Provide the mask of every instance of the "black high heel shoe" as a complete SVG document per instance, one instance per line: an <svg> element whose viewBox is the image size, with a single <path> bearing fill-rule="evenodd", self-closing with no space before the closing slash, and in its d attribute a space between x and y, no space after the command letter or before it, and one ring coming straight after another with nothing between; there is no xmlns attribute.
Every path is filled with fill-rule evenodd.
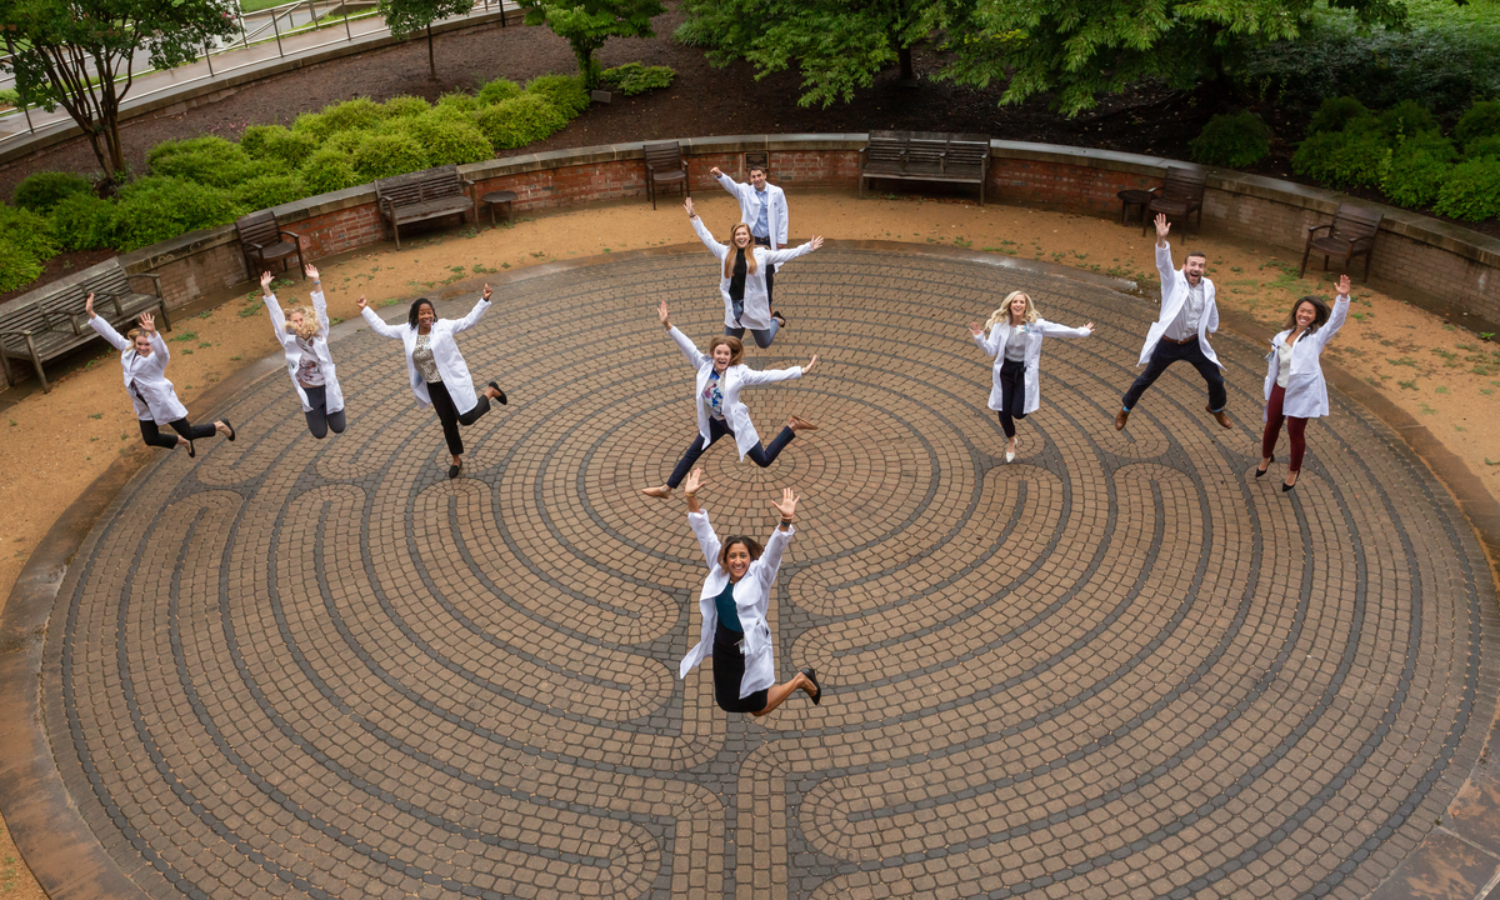
<svg viewBox="0 0 1500 900"><path fill-rule="evenodd" d="M1259 479L1268 473L1269 465L1275 463L1275 458L1273 454L1268 460L1266 469L1261 469L1257 467L1255 477Z"/></svg>
<svg viewBox="0 0 1500 900"><path fill-rule="evenodd" d="M1283 493L1292 491L1296 487L1296 483L1288 484L1284 482L1281 486L1281 490Z"/></svg>
<svg viewBox="0 0 1500 900"><path fill-rule="evenodd" d="M488 382L488 386L494 388L498 395L494 398L500 405L508 405L507 395L498 385L495 381Z"/></svg>
<svg viewBox="0 0 1500 900"><path fill-rule="evenodd" d="M231 442L235 442L237 435L235 430L227 418L220 419L228 431L227 440Z"/></svg>
<svg viewBox="0 0 1500 900"><path fill-rule="evenodd" d="M808 667L800 670L803 675L810 681L817 692L812 697L812 701L815 705L819 705L821 701L821 688L815 677L815 669Z"/></svg>

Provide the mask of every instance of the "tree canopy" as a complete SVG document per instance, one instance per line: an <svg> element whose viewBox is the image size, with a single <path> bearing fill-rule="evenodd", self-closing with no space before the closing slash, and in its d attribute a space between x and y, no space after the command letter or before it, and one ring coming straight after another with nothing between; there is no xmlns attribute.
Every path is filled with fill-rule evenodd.
<svg viewBox="0 0 1500 900"><path fill-rule="evenodd" d="M473 7L473 0L378 0L377 8L394 37L403 38L424 29L427 33L430 75L436 78L435 57L431 24L443 18L468 13Z"/></svg>
<svg viewBox="0 0 1500 900"><path fill-rule="evenodd" d="M62 105L87 136L108 182L117 181L125 165L118 128L119 106L131 87L139 57L144 54L151 66L165 69L194 59L211 39L231 35L237 28L229 0L0 0L0 16L14 57L2 65L15 76L22 101L51 111Z"/></svg>
<svg viewBox="0 0 1500 900"><path fill-rule="evenodd" d="M591 90L599 86L601 66L592 56L612 37L652 37L651 19L666 11L660 0L517 0L519 6L526 11L525 25L546 25L556 34L569 42L577 58L581 75L587 88Z"/></svg>

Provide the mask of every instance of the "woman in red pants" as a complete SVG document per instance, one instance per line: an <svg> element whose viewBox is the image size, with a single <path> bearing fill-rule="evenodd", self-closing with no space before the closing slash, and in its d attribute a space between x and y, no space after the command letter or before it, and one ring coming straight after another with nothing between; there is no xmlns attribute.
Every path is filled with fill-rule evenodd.
<svg viewBox="0 0 1500 900"><path fill-rule="evenodd" d="M1305 449L1304 430L1308 419L1328 415L1329 408L1326 384L1320 362L1320 353L1345 322L1350 302L1350 280L1344 274L1337 283L1338 296L1331 313L1325 301L1317 296L1303 297L1296 302L1284 325L1284 329L1273 338L1265 387L1266 404L1261 463L1256 470L1256 478L1264 476L1274 459L1273 452L1285 419L1291 446L1288 475L1282 486L1283 492L1292 490L1296 485Z"/></svg>

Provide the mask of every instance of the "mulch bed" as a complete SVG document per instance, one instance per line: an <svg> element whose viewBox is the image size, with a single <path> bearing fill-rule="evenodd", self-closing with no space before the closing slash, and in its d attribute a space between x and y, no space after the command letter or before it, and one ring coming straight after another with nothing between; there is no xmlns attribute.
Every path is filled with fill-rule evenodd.
<svg viewBox="0 0 1500 900"><path fill-rule="evenodd" d="M1000 139L1050 143L1189 159L1189 144L1208 117L1224 105L1205 91L1185 94L1147 85L1103 100L1097 108L1070 120L1049 110L1049 96L1017 106L998 106L1003 84L980 90L922 79L915 85L902 84L894 70L883 73L851 103L816 109L798 106L800 75L790 70L755 80L753 67L742 63L719 69L709 65L701 49L675 44L669 37L684 17L673 7L655 21L656 38L612 40L599 55L606 67L633 61L673 67L679 74L672 88L593 107L549 139L527 149L539 151L632 141L735 134L861 132L876 128L985 133ZM522 82L543 73L575 73L577 64L567 43L542 27L491 27L437 37L438 80L429 77L425 38L248 85L233 97L179 114L131 120L121 128L131 171L144 172L146 151L159 142L208 134L234 139L249 124L291 123L299 114L362 95L380 102L404 93L435 100L444 92L472 89L499 76ZM98 171L87 142L76 139L0 169L0 196L9 196L18 180L39 169ZM1254 172L1313 184L1290 173L1290 144L1282 138ZM1283 110L1258 110L1280 135L1301 135L1301 122L1286 122ZM914 53L918 74L939 68L938 56L928 47ZM1457 223L1500 238L1500 222ZM76 267L90 263L60 257L52 263ZM0 295L0 303L25 290ZM1374 191L1358 193L1379 200Z"/></svg>

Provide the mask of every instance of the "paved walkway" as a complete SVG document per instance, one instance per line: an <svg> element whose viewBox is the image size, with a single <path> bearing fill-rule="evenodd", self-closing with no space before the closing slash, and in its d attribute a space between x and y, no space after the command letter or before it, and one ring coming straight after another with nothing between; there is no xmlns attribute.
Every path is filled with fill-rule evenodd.
<svg viewBox="0 0 1500 900"><path fill-rule="evenodd" d="M242 46L231 45L207 58L166 71L150 71L136 77L121 107L123 118L211 90L268 75L293 62L331 53L353 53L390 38L383 17L322 19L326 24L317 30L285 35L277 39L268 11L245 16L248 43ZM0 159L9 159L49 144L60 135L76 131L73 121L61 107L53 112L33 108L29 113L0 116ZM437 32L495 18L503 5L508 21L519 21L519 7L509 0L478 0L469 16L444 19L433 28ZM301 6L287 19L284 10L275 28L283 32L308 25L310 18ZM341 5L324 2L318 7L320 16ZM14 78L8 74L0 78L0 88L13 87ZM150 66L143 60L137 64L143 70ZM350 15L357 15L363 10L354 8Z"/></svg>
<svg viewBox="0 0 1500 900"><path fill-rule="evenodd" d="M501 283L496 308L459 342L478 379L498 378L512 399L466 430L466 477L449 482L436 417L412 404L399 347L349 322L334 343L350 412L347 434L313 441L284 372L266 374L225 407L240 437L166 455L123 489L67 571L40 656L46 733L68 795L122 876L149 897L796 897L1368 897L1434 828L1474 766L1495 705L1495 596L1481 552L1452 501L1387 426L1336 393L1294 494L1253 476L1263 347L1221 333L1238 429L1225 433L1207 416L1199 377L1183 366L1161 379L1120 434L1110 422L1155 307L1090 280L1064 280L1023 264L1003 273L1056 321L1109 323L1095 338L1046 343L1042 409L1021 424L1021 458L1006 465L999 425L985 406L990 370L963 328L995 304L997 267L896 245L830 248L787 266L776 289L791 324L757 367L825 359L809 378L748 393L763 438L793 411L819 423L767 471L736 462L729 445L709 451L704 502L720 532L769 533L773 490L791 484L804 495L800 524L777 583L770 620L781 678L813 664L827 685L820 707L798 696L764 720L719 711L707 669L676 681L677 661L698 634L695 597L705 570L680 502L646 501L635 488L661 481L692 435L690 371L651 313L666 298L683 330L701 340L719 331L722 313L700 249L625 254L601 264L540 267ZM467 312L469 299L442 304L446 317Z"/></svg>

